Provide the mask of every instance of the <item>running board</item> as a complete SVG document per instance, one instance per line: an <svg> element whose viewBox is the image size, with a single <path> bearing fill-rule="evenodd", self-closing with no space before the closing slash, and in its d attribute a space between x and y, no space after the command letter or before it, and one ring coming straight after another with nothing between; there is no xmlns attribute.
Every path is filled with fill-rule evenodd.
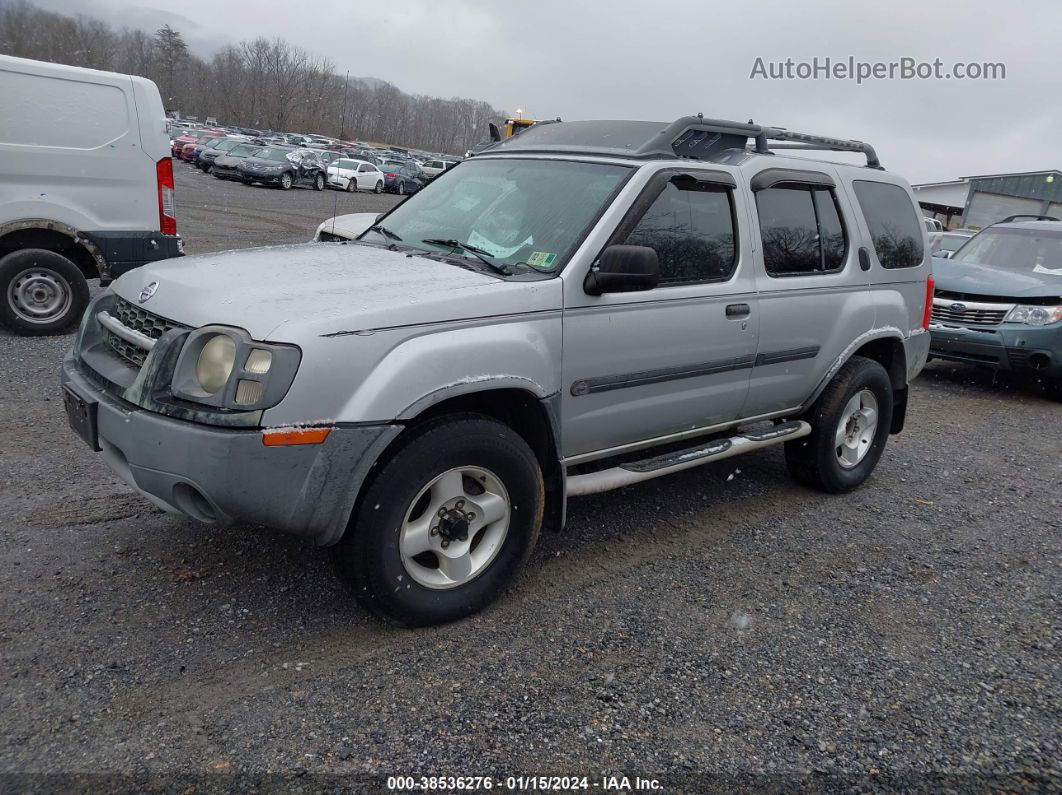
<svg viewBox="0 0 1062 795"><path fill-rule="evenodd" d="M728 438L718 439L687 449L629 463L596 472L567 477L567 496L578 496L599 493L623 487L795 439L810 435L812 427L805 421L788 421L760 431L749 432Z"/></svg>

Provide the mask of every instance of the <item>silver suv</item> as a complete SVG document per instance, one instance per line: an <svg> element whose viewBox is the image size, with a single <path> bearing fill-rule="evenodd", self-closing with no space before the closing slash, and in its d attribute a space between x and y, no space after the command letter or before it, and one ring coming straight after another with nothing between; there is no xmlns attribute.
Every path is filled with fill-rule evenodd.
<svg viewBox="0 0 1062 795"><path fill-rule="evenodd" d="M486 148L380 218L371 217L356 240L211 254L143 267L122 277L92 304L61 373L70 424L127 483L164 509L209 522L241 521L279 527L333 548L341 576L359 601L384 619L406 625L432 624L466 616L494 600L524 565L543 525L561 528L568 497L607 491L772 445L784 445L786 462L798 481L828 492L851 491L871 475L890 434L902 430L909 382L924 365L929 344L927 298L932 289L925 231L907 182L881 169L870 145L692 116L673 122L574 122L543 124ZM861 152L866 167L787 156L789 148Z"/></svg>

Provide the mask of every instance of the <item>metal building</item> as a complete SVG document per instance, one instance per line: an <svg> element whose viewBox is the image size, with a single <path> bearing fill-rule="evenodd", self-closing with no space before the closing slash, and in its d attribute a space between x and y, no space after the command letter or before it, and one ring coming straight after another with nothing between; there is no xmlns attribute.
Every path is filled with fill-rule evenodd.
<svg viewBox="0 0 1062 795"><path fill-rule="evenodd" d="M1053 216L1062 219L1062 172L1055 170L971 176L948 182L929 183L912 187L925 215L940 219L947 229L961 226L972 228L982 228L1010 216L1020 214Z"/></svg>

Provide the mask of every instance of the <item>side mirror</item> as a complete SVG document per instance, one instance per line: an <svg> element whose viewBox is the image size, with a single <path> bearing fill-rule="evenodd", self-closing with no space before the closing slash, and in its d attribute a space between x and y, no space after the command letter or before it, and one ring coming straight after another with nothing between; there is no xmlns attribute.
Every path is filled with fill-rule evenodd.
<svg viewBox="0 0 1062 795"><path fill-rule="evenodd" d="M954 252L949 250L942 250L932 256L943 259L950 259Z"/></svg>
<svg viewBox="0 0 1062 795"><path fill-rule="evenodd" d="M598 261L588 274L584 282L584 289L587 294L596 295L607 293L639 291L653 289L659 284L659 265L657 253L651 247L630 245L610 245L603 251Z"/></svg>

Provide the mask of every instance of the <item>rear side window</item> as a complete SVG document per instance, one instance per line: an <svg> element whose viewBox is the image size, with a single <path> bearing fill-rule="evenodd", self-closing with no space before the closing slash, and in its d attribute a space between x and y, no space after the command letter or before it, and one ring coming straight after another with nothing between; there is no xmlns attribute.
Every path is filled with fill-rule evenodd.
<svg viewBox="0 0 1062 795"><path fill-rule="evenodd" d="M923 259L923 230L910 198L901 187L893 184L861 180L855 180L853 187L871 235L878 259L884 268L918 267Z"/></svg>
<svg viewBox="0 0 1062 795"><path fill-rule="evenodd" d="M772 276L806 275L836 272L844 267L847 248L847 240L833 191L823 186L792 184L760 190L756 195L762 240L765 269Z"/></svg>
<svg viewBox="0 0 1062 795"><path fill-rule="evenodd" d="M622 242L653 248L659 257L660 286L726 280L731 276L736 265L736 254L734 216L730 191L720 185L687 179L671 179L663 188Z"/></svg>

